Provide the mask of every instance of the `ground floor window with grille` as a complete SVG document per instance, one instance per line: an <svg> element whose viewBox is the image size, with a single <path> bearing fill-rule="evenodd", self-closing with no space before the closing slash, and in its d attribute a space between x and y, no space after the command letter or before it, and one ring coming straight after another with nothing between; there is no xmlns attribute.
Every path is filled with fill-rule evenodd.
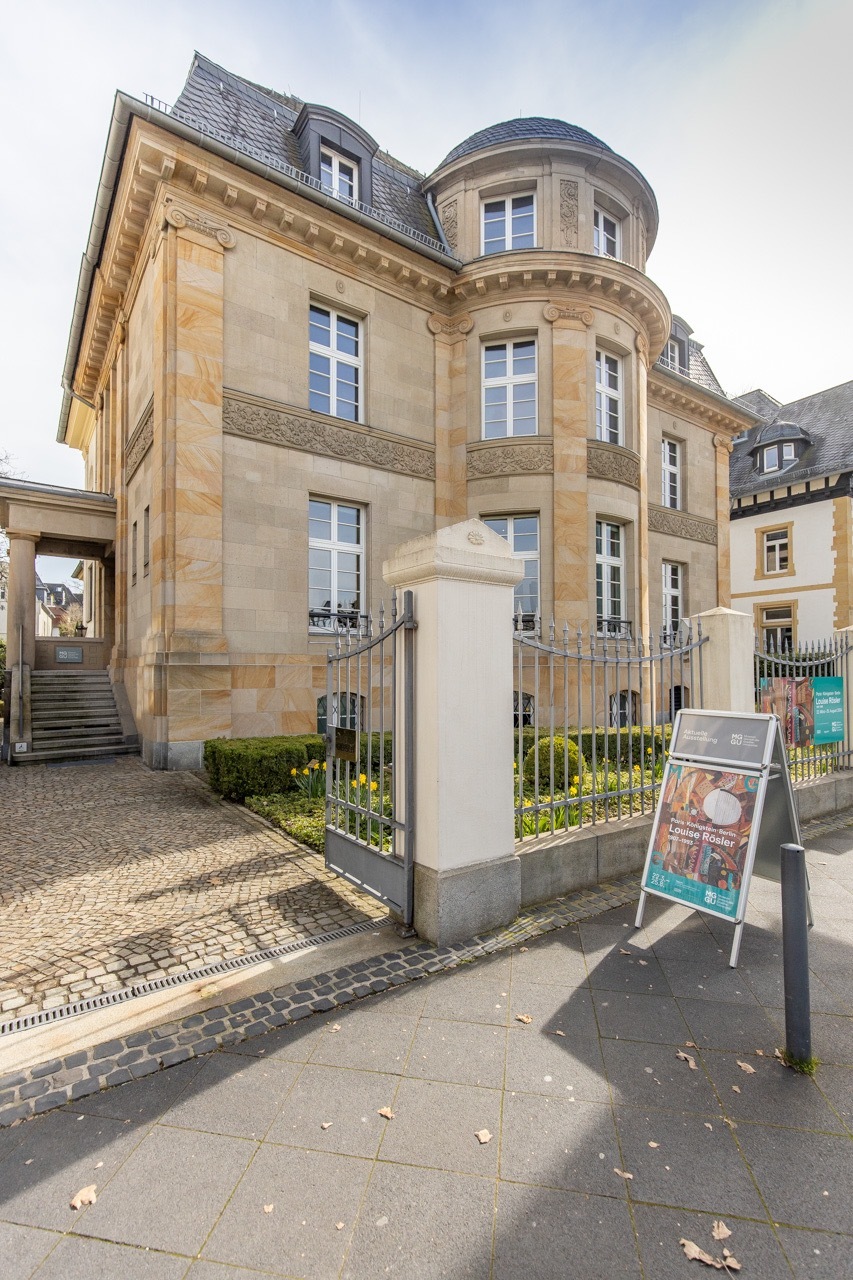
<svg viewBox="0 0 853 1280"><path fill-rule="evenodd" d="M365 699L354 693L332 694L332 713L330 722L327 713L327 695L320 696L317 701L317 733L325 734L329 723L337 727L356 730L364 723ZM338 709L340 704L340 714Z"/></svg>
<svg viewBox="0 0 853 1280"><path fill-rule="evenodd" d="M364 512L359 507L332 501L310 499L309 507L309 629L313 631L348 631L358 627L363 607L363 572Z"/></svg>
<svg viewBox="0 0 853 1280"><path fill-rule="evenodd" d="M621 728L628 727L639 723L638 698L636 691L623 690L610 696L610 726Z"/></svg>
<svg viewBox="0 0 853 1280"><path fill-rule="evenodd" d="M539 608L540 595L539 590L540 569L539 548L539 518L534 514L484 518L485 523L508 542L514 557L522 563L524 576L515 588L514 605L516 614L520 611L525 624L532 623Z"/></svg>
<svg viewBox="0 0 853 1280"><path fill-rule="evenodd" d="M761 640L764 650L770 652L790 651L793 646L793 613L792 606L788 604L761 609Z"/></svg>
<svg viewBox="0 0 853 1280"><path fill-rule="evenodd" d="M600 635L630 636L630 625L625 617L624 584L624 530L621 525L603 521L596 521L596 620L597 630Z"/></svg>
<svg viewBox="0 0 853 1280"><path fill-rule="evenodd" d="M662 621L664 642L670 644L675 643L683 615L682 602L682 565L671 562L663 562L662 567L663 619Z"/></svg>
<svg viewBox="0 0 853 1280"><path fill-rule="evenodd" d="M513 711L514 727L518 728L533 725L535 720L535 699L533 694L527 693L521 693L519 702L519 694L517 690L513 693Z"/></svg>

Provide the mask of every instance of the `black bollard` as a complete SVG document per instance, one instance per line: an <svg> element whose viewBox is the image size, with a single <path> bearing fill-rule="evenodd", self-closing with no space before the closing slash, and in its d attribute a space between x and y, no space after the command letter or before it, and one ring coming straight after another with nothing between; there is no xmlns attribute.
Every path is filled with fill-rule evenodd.
<svg viewBox="0 0 853 1280"><path fill-rule="evenodd" d="M782 844L781 849L781 878L786 1047L787 1057L793 1061L806 1062L812 1058L811 1039L809 975L808 960L808 906L806 881L805 850L796 844Z"/></svg>

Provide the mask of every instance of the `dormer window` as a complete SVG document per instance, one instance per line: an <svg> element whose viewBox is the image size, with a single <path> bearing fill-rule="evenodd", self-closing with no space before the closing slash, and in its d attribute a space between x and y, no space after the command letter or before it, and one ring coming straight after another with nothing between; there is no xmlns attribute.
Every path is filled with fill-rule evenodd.
<svg viewBox="0 0 853 1280"><path fill-rule="evenodd" d="M482 208L482 253L486 255L509 250L535 248L535 198L533 192L521 195L484 201Z"/></svg>
<svg viewBox="0 0 853 1280"><path fill-rule="evenodd" d="M621 255L621 226L619 220L607 213L602 208L595 206L593 217L593 252L597 255L619 259Z"/></svg>
<svg viewBox="0 0 853 1280"><path fill-rule="evenodd" d="M356 163L345 158L329 148L322 147L320 153L320 176L323 189L342 199L352 202L358 199L358 167Z"/></svg>
<svg viewBox="0 0 853 1280"><path fill-rule="evenodd" d="M775 444L765 447L763 454L763 468L764 473L780 470L789 465L796 460L796 448L794 442L783 442L779 444Z"/></svg>

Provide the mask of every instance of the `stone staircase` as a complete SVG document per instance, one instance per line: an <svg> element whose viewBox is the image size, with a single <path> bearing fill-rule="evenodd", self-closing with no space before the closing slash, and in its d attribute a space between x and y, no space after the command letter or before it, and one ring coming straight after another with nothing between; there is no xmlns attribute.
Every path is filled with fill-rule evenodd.
<svg viewBox="0 0 853 1280"><path fill-rule="evenodd" d="M31 680L32 751L25 758L17 757L15 763L40 763L70 759L94 758L139 752L137 737L125 735L107 671L84 672L32 671Z"/></svg>

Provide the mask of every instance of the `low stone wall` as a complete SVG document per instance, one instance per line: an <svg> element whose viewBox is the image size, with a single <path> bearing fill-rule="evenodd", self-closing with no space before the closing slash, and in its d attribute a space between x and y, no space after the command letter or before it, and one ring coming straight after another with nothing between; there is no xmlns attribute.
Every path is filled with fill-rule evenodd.
<svg viewBox="0 0 853 1280"><path fill-rule="evenodd" d="M107 651L106 642L100 638L76 637L37 637L35 644L35 671L60 671L71 672L105 670L107 663ZM61 660L60 651L73 657L74 661Z"/></svg>
<svg viewBox="0 0 853 1280"><path fill-rule="evenodd" d="M653 823L652 814L612 823L603 823L575 831L516 843L516 850L521 866L521 901L523 907L548 901L558 896L614 879L643 868ZM853 808L853 772L849 770L796 785L794 793L801 824Z"/></svg>

